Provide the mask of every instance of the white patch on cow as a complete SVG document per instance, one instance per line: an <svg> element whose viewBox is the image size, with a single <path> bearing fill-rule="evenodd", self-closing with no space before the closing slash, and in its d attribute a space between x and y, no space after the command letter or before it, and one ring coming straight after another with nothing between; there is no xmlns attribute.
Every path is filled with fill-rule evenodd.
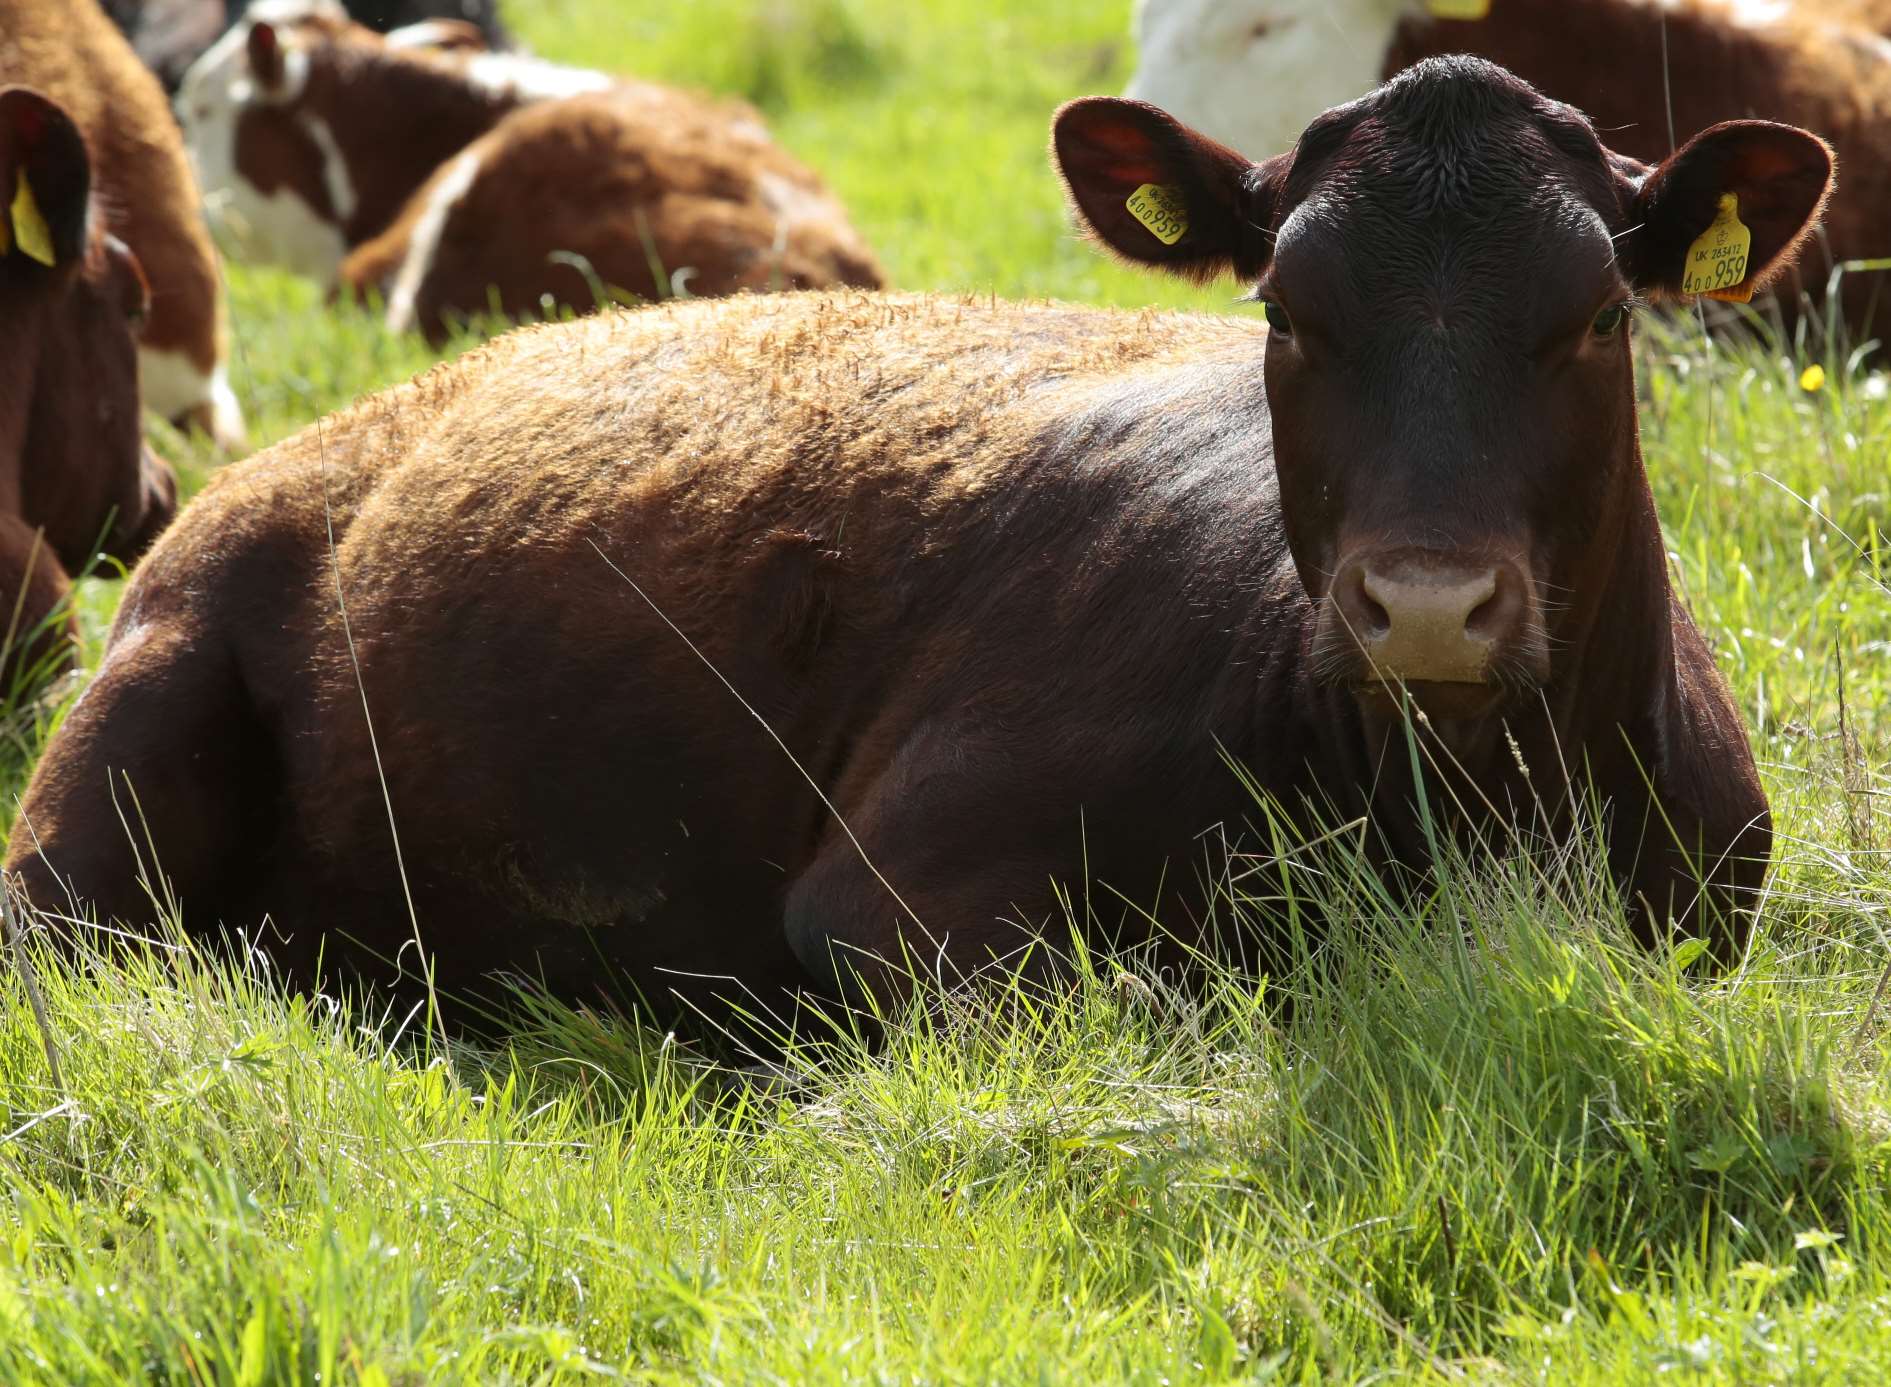
<svg viewBox="0 0 1891 1387"><path fill-rule="evenodd" d="M1408 0L1327 0L1316 7L1293 0L1140 0L1134 17L1141 58L1125 94L1161 107L1184 122L1258 161L1292 149L1309 121L1327 109L1365 94L1379 84L1383 61Z"/></svg>
<svg viewBox="0 0 1891 1387"><path fill-rule="evenodd" d="M776 217L780 227L789 228L832 217L835 210L829 199L776 173L765 171L757 175L757 186L763 202Z"/></svg>
<svg viewBox="0 0 1891 1387"><path fill-rule="evenodd" d="M427 202L412 231L405 256L388 292L385 321L389 332L405 332L415 327L417 295L434 265L448 218L475 182L481 164L477 151L469 150L457 156L427 194Z"/></svg>
<svg viewBox="0 0 1891 1387"><path fill-rule="evenodd" d="M322 153L324 179L330 202L335 211L337 220L344 224L352 217L356 208L356 196L346 160L326 122L310 113L303 112L298 123Z"/></svg>
<svg viewBox="0 0 1891 1387"><path fill-rule="evenodd" d="M232 259L250 263L272 264L324 283L331 282L349 248L340 226L319 216L305 200L285 187L266 195L231 169L224 177L204 176L204 211L216 241Z"/></svg>
<svg viewBox="0 0 1891 1387"><path fill-rule="evenodd" d="M141 397L146 408L172 422L196 409L207 407L209 432L216 445L227 450L243 446L246 430L241 408L228 381L226 364L219 361L207 375L181 352L156 350L141 345L138 349Z"/></svg>
<svg viewBox="0 0 1891 1387"><path fill-rule="evenodd" d="M546 100L608 90L615 80L603 72L560 65L522 54L502 52L481 52L466 60L467 79L476 87L498 97L516 97L525 101Z"/></svg>
<svg viewBox="0 0 1891 1387"><path fill-rule="evenodd" d="M266 195L236 167L236 133L243 110L255 104L287 103L301 93L308 80L312 59L286 32L283 36L284 81L275 89L259 89L249 68L247 44L251 24L261 19L287 28L314 15L344 13L332 0L258 0L239 23L220 38L186 72L175 104L213 235L234 259L278 265L323 282L331 281L348 247L340 225L318 214L302 197L284 187ZM320 118L303 112L298 122L322 155L322 177L338 219L345 222L355 207L355 195L345 162L329 128Z"/></svg>
<svg viewBox="0 0 1891 1387"><path fill-rule="evenodd" d="M1751 28L1766 28L1776 26L1792 12L1792 6L1785 0L1734 0L1727 11L1735 25Z"/></svg>
<svg viewBox="0 0 1891 1387"><path fill-rule="evenodd" d="M387 31L383 37L387 48L395 50L412 49L451 49L457 47L465 32L458 24L435 19L419 21Z"/></svg>

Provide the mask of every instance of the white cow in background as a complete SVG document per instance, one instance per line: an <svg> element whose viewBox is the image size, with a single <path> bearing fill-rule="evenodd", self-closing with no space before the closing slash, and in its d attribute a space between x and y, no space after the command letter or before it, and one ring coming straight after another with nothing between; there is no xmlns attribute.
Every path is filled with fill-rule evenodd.
<svg viewBox="0 0 1891 1387"><path fill-rule="evenodd" d="M1403 0L1185 0L1138 0L1134 20L1140 63L1124 95L1155 104L1206 134L1257 159L1292 148L1311 117L1377 87L1396 26L1404 13L1419 7Z"/></svg>

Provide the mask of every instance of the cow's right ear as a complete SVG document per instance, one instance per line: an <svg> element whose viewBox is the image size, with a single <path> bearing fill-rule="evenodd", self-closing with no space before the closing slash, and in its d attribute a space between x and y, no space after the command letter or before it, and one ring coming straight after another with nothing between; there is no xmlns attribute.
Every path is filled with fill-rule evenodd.
<svg viewBox="0 0 1891 1387"><path fill-rule="evenodd" d="M1259 165L1189 128L1154 105L1120 98L1090 96L1061 106L1053 121L1053 156L1079 220L1096 239L1121 258L1202 281L1230 272L1247 281L1258 277L1270 253L1273 214L1292 155L1283 155Z"/></svg>
<svg viewBox="0 0 1891 1387"><path fill-rule="evenodd" d="M250 78L259 92L273 96L278 95L286 82L286 58L283 46L275 25L266 20L258 19L251 22L246 38L246 54Z"/></svg>
<svg viewBox="0 0 1891 1387"><path fill-rule="evenodd" d="M72 263L82 258L87 244L90 166L83 138L63 108L34 89L15 87L0 88L0 255L10 258L23 256L50 267Z"/></svg>
<svg viewBox="0 0 1891 1387"><path fill-rule="evenodd" d="M1620 241L1621 258L1638 288L1655 295L1695 295L1746 301L1794 262L1799 248L1816 225L1833 185L1833 152L1822 139L1798 127L1757 120L1727 121L1697 135L1661 164L1649 170L1618 160L1615 168L1628 194L1631 231Z"/></svg>

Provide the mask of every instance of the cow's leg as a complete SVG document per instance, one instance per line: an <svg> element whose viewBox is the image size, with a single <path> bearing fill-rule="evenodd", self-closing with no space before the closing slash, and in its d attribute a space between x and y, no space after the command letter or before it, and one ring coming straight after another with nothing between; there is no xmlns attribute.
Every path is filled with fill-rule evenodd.
<svg viewBox="0 0 1891 1387"><path fill-rule="evenodd" d="M1030 808L1004 792L1016 758L955 730L936 729L913 737L866 794L846 797L846 824L830 823L815 858L791 883L784 901L783 927L797 959L816 979L836 981L847 1000L896 1004L911 992L915 977L931 977L950 987L983 972L1017 972L1030 982L1049 983L1062 974L1069 927L1053 891L1053 876L1080 851L1082 827L1075 797L1052 808Z"/></svg>
<svg viewBox="0 0 1891 1387"><path fill-rule="evenodd" d="M123 633L54 738L27 788L9 843L6 866L33 904L54 914L89 914L134 925L152 921L174 901L193 925L214 929L218 911L238 894L271 842L277 793L274 750L246 694L232 654L220 640L156 619Z"/></svg>

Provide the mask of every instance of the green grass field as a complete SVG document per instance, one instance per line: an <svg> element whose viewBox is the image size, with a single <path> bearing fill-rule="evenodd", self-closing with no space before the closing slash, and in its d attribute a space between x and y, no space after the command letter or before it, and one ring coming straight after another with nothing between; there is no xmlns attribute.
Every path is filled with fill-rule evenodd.
<svg viewBox="0 0 1891 1387"><path fill-rule="evenodd" d="M1891 543L1891 391L1826 351L1821 389L1800 387L1806 356L1707 346L1690 325L1641 327L1645 445L1679 580L1747 714L1779 820L1778 864L1752 954L1726 977L1629 948L1599 874L1573 860L1546 902L1526 863L1478 874L1450 868L1424 911L1398 912L1364 879L1329 882L1342 925L1330 966L1266 983L1228 974L1184 998L1123 960L1095 959L1069 999L996 1010L949 997L894 1025L882 1049L810 1039L766 1082L621 1019L540 1007L499 1042L435 1044L421 1018L273 991L260 970L154 945L138 962L91 972L45 962L43 1031L16 971L0 973L0 1382L239 1384L1266 1381L1865 1382L1891 1380L1891 1002L1874 1014L1891 906ZM1225 308L1233 289L1187 290L1107 266L1070 236L1044 155L1048 113L1069 95L1118 89L1130 66L1126 1L696 0L673 6L540 0L511 19L547 56L746 93L766 108L784 141L831 176L901 287ZM260 444L427 364L431 353L277 275L233 271L238 385ZM15 711L0 768L15 791L61 704ZM115 583L89 581L83 601L95 642L118 596ZM193 442L155 432L197 486L213 460Z"/></svg>

